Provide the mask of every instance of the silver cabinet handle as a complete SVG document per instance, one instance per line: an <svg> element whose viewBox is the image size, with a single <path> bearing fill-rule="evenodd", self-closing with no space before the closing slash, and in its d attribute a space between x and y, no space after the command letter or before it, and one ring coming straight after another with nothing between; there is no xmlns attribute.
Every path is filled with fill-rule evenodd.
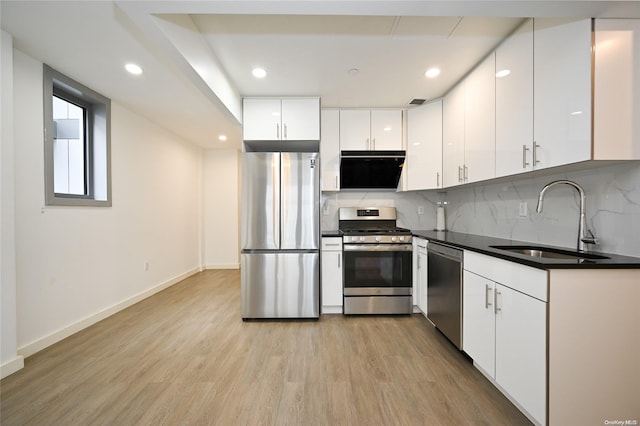
<svg viewBox="0 0 640 426"><path fill-rule="evenodd" d="M338 256L338 268L341 268L341 256Z"/></svg>
<svg viewBox="0 0 640 426"><path fill-rule="evenodd" d="M336 174L335 179L335 189L338 189L339 188L338 181L338 177Z"/></svg>
<svg viewBox="0 0 640 426"><path fill-rule="evenodd" d="M497 314L500 310L501 312L501 308L498 307L498 296L502 294L496 289L494 295L494 313Z"/></svg>
<svg viewBox="0 0 640 426"><path fill-rule="evenodd" d="M526 145L523 145L523 156L522 160L523 168L527 168L525 167L529 165L529 164L526 160L527 155L526 154L527 150L528 152L529 150Z"/></svg>
<svg viewBox="0 0 640 426"><path fill-rule="evenodd" d="M439 189L440 185L440 174L439 172L435 173L437 174L437 182L436 187L438 187Z"/></svg>
<svg viewBox="0 0 640 426"><path fill-rule="evenodd" d="M276 139L280 140L280 126L277 122L276 125L277 136Z"/></svg>
<svg viewBox="0 0 640 426"><path fill-rule="evenodd" d="M541 146L534 141L533 145L533 149L532 154L533 152L533 164L534 168L540 161L537 158L537 148L539 148Z"/></svg>
<svg viewBox="0 0 640 426"><path fill-rule="evenodd" d="M283 124L283 139L286 140L287 140L287 125L285 124Z"/></svg>
<svg viewBox="0 0 640 426"><path fill-rule="evenodd" d="M327 247L331 246L332 247L336 246L334 247L337 247L341 245L338 243L326 243L325 246Z"/></svg>
<svg viewBox="0 0 640 426"><path fill-rule="evenodd" d="M492 306L492 304L490 301L490 299L489 294L492 290L488 284L486 284L485 287L485 309L489 309L490 306Z"/></svg>
<svg viewBox="0 0 640 426"><path fill-rule="evenodd" d="M418 256L417 259L417 268L420 269L421 267L420 260L420 256Z"/></svg>
<svg viewBox="0 0 640 426"><path fill-rule="evenodd" d="M468 180L468 168L465 164L463 167L464 174L463 175L463 182L467 182Z"/></svg>
<svg viewBox="0 0 640 426"><path fill-rule="evenodd" d="M459 183L462 182L462 167L460 166L458 166L458 181Z"/></svg>

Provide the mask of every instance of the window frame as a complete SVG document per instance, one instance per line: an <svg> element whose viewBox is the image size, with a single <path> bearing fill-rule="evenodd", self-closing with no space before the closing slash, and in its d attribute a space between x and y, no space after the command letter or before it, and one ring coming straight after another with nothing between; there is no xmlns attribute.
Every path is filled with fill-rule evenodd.
<svg viewBox="0 0 640 426"><path fill-rule="evenodd" d="M85 86L51 68L43 63L44 135L45 206L83 206L106 207L112 206L111 191L111 176L110 127L110 100ZM85 112L84 129L85 144L84 154L85 194L78 194L56 193L54 189L54 140L53 95L82 108ZM96 144L100 144L100 149L96 149ZM98 191L97 182L101 182ZM103 155L96 155L99 150Z"/></svg>

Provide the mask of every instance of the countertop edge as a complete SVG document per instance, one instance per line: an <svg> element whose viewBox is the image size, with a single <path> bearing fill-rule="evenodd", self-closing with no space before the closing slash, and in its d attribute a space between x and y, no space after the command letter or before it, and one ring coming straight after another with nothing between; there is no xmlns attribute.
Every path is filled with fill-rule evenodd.
<svg viewBox="0 0 640 426"><path fill-rule="evenodd" d="M464 250L468 250L542 270L559 269L640 269L640 258L613 254L609 253L594 252L592 253L606 256L610 259L581 262L573 260L546 259L539 261L533 260L525 255L513 254L502 250L491 248L492 245L531 245L566 250L566 248L542 244L469 234L447 231L412 230L412 236L424 238L430 241L435 241Z"/></svg>

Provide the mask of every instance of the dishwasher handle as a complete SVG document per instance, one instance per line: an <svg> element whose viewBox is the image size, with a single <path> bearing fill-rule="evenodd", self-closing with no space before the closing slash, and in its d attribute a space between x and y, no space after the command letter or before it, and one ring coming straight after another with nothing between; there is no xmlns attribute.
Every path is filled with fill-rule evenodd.
<svg viewBox="0 0 640 426"><path fill-rule="evenodd" d="M430 242L427 249L429 254L441 256L457 262L462 263L463 259L463 251L459 249L453 247L438 243Z"/></svg>

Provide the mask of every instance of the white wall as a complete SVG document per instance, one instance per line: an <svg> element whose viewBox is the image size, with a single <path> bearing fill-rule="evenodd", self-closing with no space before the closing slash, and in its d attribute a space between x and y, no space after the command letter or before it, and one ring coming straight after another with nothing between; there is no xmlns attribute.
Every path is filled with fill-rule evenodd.
<svg viewBox="0 0 640 426"><path fill-rule="evenodd" d="M22 357L17 355L16 281L15 254L15 223L14 178L13 117L13 57L12 36L0 30L0 41L1 49L0 58L1 102L0 127L1 131L0 158L0 379L22 368L24 364Z"/></svg>
<svg viewBox="0 0 640 426"><path fill-rule="evenodd" d="M202 169L202 151L113 101L111 142L113 207L44 207L42 84L42 64L19 51L14 51L16 232L17 298L17 334L19 353L27 356L199 270L200 260ZM148 261L149 271L144 270Z"/></svg>
<svg viewBox="0 0 640 426"><path fill-rule="evenodd" d="M228 150L209 150L204 153L204 205L205 217L204 221L205 259L205 267L209 269L239 269L239 177L240 153L236 150L230 149Z"/></svg>

